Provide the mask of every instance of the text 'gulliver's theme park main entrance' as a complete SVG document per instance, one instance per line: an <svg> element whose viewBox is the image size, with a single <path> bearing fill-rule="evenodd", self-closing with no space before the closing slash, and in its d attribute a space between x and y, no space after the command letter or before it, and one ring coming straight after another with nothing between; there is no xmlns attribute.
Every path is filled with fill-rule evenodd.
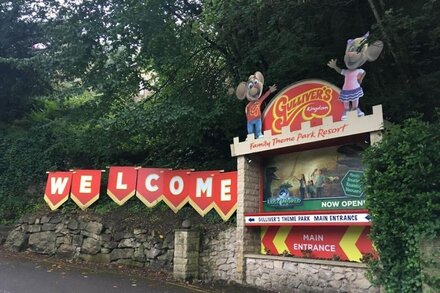
<svg viewBox="0 0 440 293"><path fill-rule="evenodd" d="M365 195L362 190L363 170L360 154L368 145L379 139L380 131L383 127L382 106L375 106L371 115L365 115L356 108L351 111L347 111L340 99L341 91L333 85L321 80L305 80L291 85L281 91L267 106L259 121L255 122L250 121L248 113L248 135L245 142L235 138L231 147L232 156L238 157L238 221L242 210L244 215L243 239L246 243L246 233L255 234L255 229L259 229L261 249L261 254L280 255L289 255L301 257L352 261L359 262L365 254L374 255L373 245L368 236L371 224L371 217L365 207ZM246 109L249 113L255 101L250 101ZM249 79L258 78L258 72Z"/></svg>

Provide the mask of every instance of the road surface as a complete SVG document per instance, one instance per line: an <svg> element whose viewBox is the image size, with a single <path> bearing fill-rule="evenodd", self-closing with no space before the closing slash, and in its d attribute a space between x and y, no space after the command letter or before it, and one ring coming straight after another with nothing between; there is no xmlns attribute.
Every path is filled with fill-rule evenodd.
<svg viewBox="0 0 440 293"><path fill-rule="evenodd" d="M138 276L132 276L108 270L101 270L73 265L69 265L64 262L51 262L42 257L41 260L23 257L15 254L10 255L3 250L0 254L0 293L56 293L61 292L72 293L76 292L81 293L86 293L90 292L97 293L120 292L134 293L141 292L156 292L160 293L171 292L181 293L192 292L214 292L210 290L189 285L182 283L143 278Z"/></svg>

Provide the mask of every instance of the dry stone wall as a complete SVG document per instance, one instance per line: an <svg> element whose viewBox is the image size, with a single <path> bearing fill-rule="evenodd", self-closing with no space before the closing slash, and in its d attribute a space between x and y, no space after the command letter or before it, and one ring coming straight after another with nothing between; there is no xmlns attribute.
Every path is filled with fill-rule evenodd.
<svg viewBox="0 0 440 293"><path fill-rule="evenodd" d="M18 251L27 250L35 252L72 258L80 258L90 262L115 263L171 271L175 265L185 268L192 276L177 276L185 279L193 277L208 281L221 280L229 282L237 282L238 268L237 263L241 251L237 252L237 228L233 226L220 230L205 231L193 235L199 235L199 242L193 238L195 244L184 243L178 239L180 248L175 244L173 231L162 234L151 228L125 228L116 223L108 223L96 218L91 219L84 216L72 216L57 213L48 215L24 217L9 234L5 243L6 248ZM266 256L255 254L246 254L243 258L244 278L243 283L250 286L281 292L378 292L365 277L366 269L362 264L271 256ZM175 247L190 253L181 253L182 259L174 264L174 255ZM197 257L194 269L199 271L188 270L187 266L192 256ZM190 252L198 246L198 252Z"/></svg>
<svg viewBox="0 0 440 293"><path fill-rule="evenodd" d="M115 223L106 224L97 219L90 220L85 217L67 217L60 214L53 214L40 217L28 216L21 219L19 223L9 234L5 243L6 248L17 251L27 250L44 254L57 255L65 257L81 258L87 261L106 263L116 263L167 270L171 270L174 251L174 233L171 232L163 235L154 230L144 229L126 229Z"/></svg>
<svg viewBox="0 0 440 293"><path fill-rule="evenodd" d="M266 256L255 254L244 255L245 262L246 276L244 284L254 287L279 292L351 292L355 293L374 292L380 292L377 288L373 287L364 274L368 271L364 264L320 260L292 258L288 257ZM224 280L232 283L236 278L236 228L232 227L215 234L206 234L202 235L199 259L199 278L206 280Z"/></svg>
<svg viewBox="0 0 440 293"><path fill-rule="evenodd" d="M436 238L434 239L426 239L422 240L420 245L421 255L422 272L424 277L423 280L423 292L430 293L438 292L440 287L440 238Z"/></svg>
<svg viewBox="0 0 440 293"><path fill-rule="evenodd" d="M327 261L307 259L287 258L264 256L250 255L246 257L246 283L252 286L273 290L280 292L329 292L348 292L352 293L379 292L379 290L371 285L365 276L366 269L363 264Z"/></svg>
<svg viewBox="0 0 440 293"><path fill-rule="evenodd" d="M199 250L200 236L199 231L195 230L187 229L177 229L175 233L174 252L175 250L174 259L174 264L173 275L175 279L188 280L199 279Z"/></svg>
<svg viewBox="0 0 440 293"><path fill-rule="evenodd" d="M201 247L199 255L199 277L204 280L217 280L234 281L236 273L236 227L232 227L217 233L206 233L202 236L201 243Z"/></svg>

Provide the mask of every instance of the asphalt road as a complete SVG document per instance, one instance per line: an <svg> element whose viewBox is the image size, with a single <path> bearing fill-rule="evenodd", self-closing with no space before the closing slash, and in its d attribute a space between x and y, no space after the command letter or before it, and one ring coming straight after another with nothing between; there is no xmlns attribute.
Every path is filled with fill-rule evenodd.
<svg viewBox="0 0 440 293"><path fill-rule="evenodd" d="M199 288L194 286L166 281L150 279L133 276L107 271L101 271L93 269L70 266L63 263L52 263L42 260L28 259L11 255L0 253L0 293L54 293L63 292L70 293L77 292L84 293L91 292L96 293L119 292L135 293L138 292L161 292L159 293L172 292L180 293L189 292L210 292L210 290Z"/></svg>

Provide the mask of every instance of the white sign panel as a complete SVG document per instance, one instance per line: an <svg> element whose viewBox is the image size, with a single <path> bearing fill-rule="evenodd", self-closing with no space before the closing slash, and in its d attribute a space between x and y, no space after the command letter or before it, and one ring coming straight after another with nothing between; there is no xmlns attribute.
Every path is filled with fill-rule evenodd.
<svg viewBox="0 0 440 293"><path fill-rule="evenodd" d="M367 213L347 213L333 214L327 213L329 214L305 214L297 215L299 214L291 215L245 215L245 222L246 226L257 226L278 225L293 224L291 225L300 224L346 224L350 225L355 224L361 224L363 223L367 225L371 222L371 216Z"/></svg>

